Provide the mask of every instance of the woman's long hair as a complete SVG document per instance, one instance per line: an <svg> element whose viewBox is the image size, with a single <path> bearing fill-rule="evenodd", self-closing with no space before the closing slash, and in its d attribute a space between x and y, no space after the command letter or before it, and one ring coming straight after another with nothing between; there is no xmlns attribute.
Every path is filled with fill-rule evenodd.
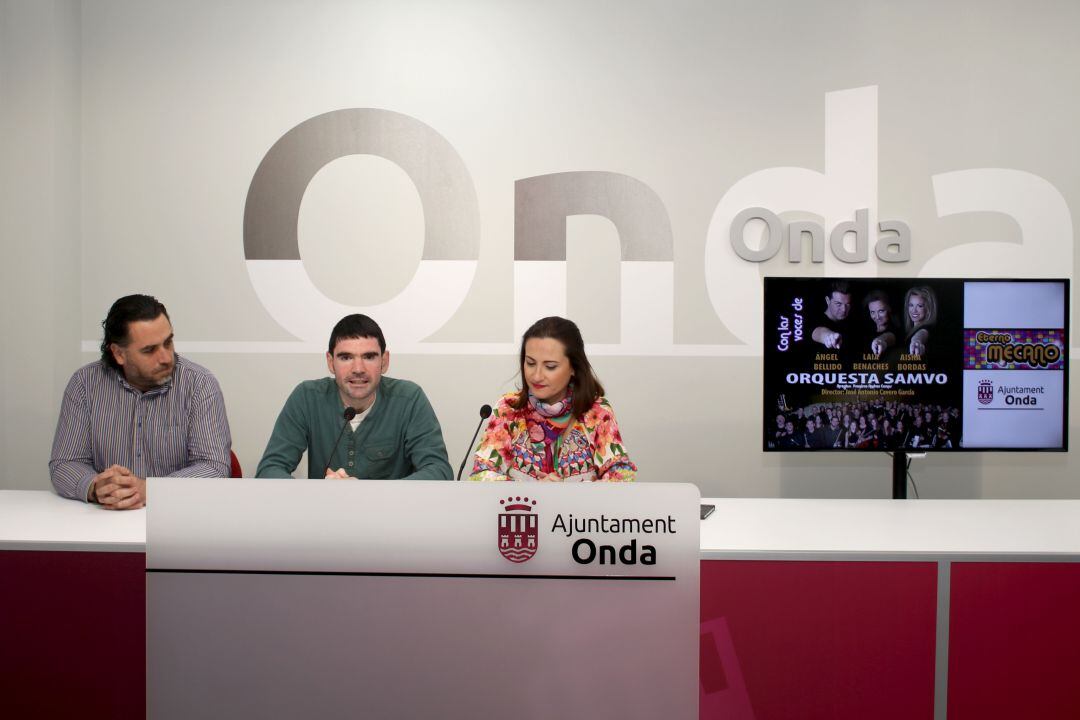
<svg viewBox="0 0 1080 720"><path fill-rule="evenodd" d="M937 316L936 297L934 292L931 288L924 286L918 286L908 290L905 296L903 313L905 325L905 332L909 336L916 330L920 328L932 325L936 322ZM908 309L909 302L912 296L918 296L923 299L926 309L926 320L921 323L917 326L912 323Z"/></svg>
<svg viewBox="0 0 1080 720"><path fill-rule="evenodd" d="M581 334L576 324L569 320L558 316L553 316L540 319L527 329L522 337L519 361L519 370L521 374L521 390L512 405L515 409L523 409L527 405L529 392L524 372L525 352L526 342L530 339L551 338L561 343L573 371L570 384L573 393L572 414L580 419L605 392L586 355Z"/></svg>

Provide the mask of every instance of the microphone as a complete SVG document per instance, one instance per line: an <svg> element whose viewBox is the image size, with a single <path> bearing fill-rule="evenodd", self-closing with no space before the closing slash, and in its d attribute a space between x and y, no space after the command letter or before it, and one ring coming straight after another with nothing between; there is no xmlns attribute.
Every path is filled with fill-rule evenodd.
<svg viewBox="0 0 1080 720"><path fill-rule="evenodd" d="M484 404L480 409L479 413L480 417L480 421L469 444L466 455L461 464L455 480L460 481L461 475L468 460L471 456L471 451L472 445L475 441L483 422L492 414L492 406Z"/></svg>
<svg viewBox="0 0 1080 720"><path fill-rule="evenodd" d="M326 465L323 476L325 479L326 473L329 469L332 462L333 455L339 444L346 428L351 420L357 415L356 409L350 406L344 409L343 415L344 423L334 444Z"/></svg>

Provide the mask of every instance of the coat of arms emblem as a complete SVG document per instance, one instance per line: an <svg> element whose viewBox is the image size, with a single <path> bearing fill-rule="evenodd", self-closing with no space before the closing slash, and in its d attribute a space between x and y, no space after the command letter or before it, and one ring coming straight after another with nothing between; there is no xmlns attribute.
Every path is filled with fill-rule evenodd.
<svg viewBox="0 0 1080 720"><path fill-rule="evenodd" d="M537 552L538 530L538 516L532 512L537 500L531 500L527 497L512 496L500 501L504 511L499 514L498 529L498 546L500 554L509 561L519 564L528 560Z"/></svg>

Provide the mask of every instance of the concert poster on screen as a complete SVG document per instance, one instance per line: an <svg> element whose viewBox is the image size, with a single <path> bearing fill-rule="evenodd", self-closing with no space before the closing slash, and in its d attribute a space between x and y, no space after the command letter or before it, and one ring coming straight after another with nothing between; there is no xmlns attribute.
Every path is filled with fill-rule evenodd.
<svg viewBox="0 0 1080 720"><path fill-rule="evenodd" d="M767 450L867 450L1066 449L1068 281L996 281L916 278L766 278L764 297L764 380L763 447Z"/></svg>

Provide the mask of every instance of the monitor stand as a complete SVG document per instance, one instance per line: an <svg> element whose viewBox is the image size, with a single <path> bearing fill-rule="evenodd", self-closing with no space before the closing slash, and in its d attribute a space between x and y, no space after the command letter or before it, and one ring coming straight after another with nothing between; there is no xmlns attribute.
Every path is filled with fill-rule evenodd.
<svg viewBox="0 0 1080 720"><path fill-rule="evenodd" d="M895 450L892 455L892 499L907 499L907 479L908 457L907 453L902 450Z"/></svg>

